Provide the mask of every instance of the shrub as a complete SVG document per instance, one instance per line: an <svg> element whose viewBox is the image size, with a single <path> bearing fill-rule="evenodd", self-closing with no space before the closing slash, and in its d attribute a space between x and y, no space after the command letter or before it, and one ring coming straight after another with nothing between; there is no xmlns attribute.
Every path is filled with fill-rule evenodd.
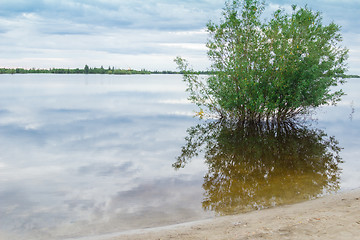
<svg viewBox="0 0 360 240"><path fill-rule="evenodd" d="M209 37L207 45L209 57L212 63L209 77L202 78L192 70L186 60L178 56L175 60L188 85L189 99L200 107L200 113L210 115L216 114L221 118L227 118L245 121L267 121L271 120L284 121L305 113L312 109L325 104L335 104L344 93L340 90L332 92L330 88L344 83L343 76L346 69L346 62L348 50L340 45L342 39L339 26L334 23L323 25L321 14L306 8L299 8L293 4L291 14L280 9L275 12L270 20L265 22L260 18L265 6L264 2L256 0L226 1L223 13L223 19L217 24L210 22L207 26Z"/></svg>

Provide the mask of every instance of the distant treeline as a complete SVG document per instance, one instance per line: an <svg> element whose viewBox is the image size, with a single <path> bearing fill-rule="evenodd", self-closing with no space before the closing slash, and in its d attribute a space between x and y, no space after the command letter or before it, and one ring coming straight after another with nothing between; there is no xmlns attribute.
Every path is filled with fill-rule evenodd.
<svg viewBox="0 0 360 240"><path fill-rule="evenodd" d="M151 71L143 69L142 70L124 69L116 69L113 67L104 68L102 65L99 69L98 67L92 68L87 65L82 69L78 68L74 69L57 68L43 69L37 69L33 68L29 69L19 68L0 68L0 74L113 74L117 75L138 74L179 74L182 72L174 71ZM203 71L199 71L198 74L208 74L211 72Z"/></svg>
<svg viewBox="0 0 360 240"><path fill-rule="evenodd" d="M358 75L344 75L344 78L360 78L360 76Z"/></svg>
<svg viewBox="0 0 360 240"><path fill-rule="evenodd" d="M74 69L57 68L43 69L37 69L33 68L31 69L17 68L13 69L9 68L0 68L0 74L55 74L150 74L151 72L146 70L120 69L110 68L110 67L106 69L102 67L98 68L91 68L86 65L83 69L78 68Z"/></svg>
<svg viewBox="0 0 360 240"><path fill-rule="evenodd" d="M114 67L104 68L103 67L97 68L91 68L86 65L83 69L76 68L76 69L53 68L49 69L36 69L34 68L30 69L18 68L12 69L14 68L0 68L0 74L110 74L119 75L140 74L181 74L181 71L166 71L168 70L160 71L151 71L143 69L142 70L124 69L115 69ZM343 75L342 78L360 78L360 75ZM198 71L194 73L204 74L208 75L213 73L210 71Z"/></svg>

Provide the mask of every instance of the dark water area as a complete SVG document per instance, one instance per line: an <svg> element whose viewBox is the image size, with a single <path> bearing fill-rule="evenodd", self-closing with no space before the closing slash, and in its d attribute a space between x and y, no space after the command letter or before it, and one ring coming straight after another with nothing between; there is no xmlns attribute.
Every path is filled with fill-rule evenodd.
<svg viewBox="0 0 360 240"><path fill-rule="evenodd" d="M209 218L219 215L233 214L311 199L326 194L360 187L360 170L359 151L360 117L358 113L360 81L351 78L343 88L347 94L337 106L327 106L320 109L313 116L316 120L299 125L278 127L264 126L243 126L206 121L200 121L193 117L196 107L187 101L186 88L179 75L134 75L128 76L94 75L0 75L0 239L71 239L167 225ZM173 166L184 167L176 170Z"/></svg>
<svg viewBox="0 0 360 240"><path fill-rule="evenodd" d="M222 215L236 214L285 204L289 204L311 199L326 193L336 192L340 187L340 175L341 171L339 165L342 161L339 154L341 149L335 138L327 136L324 131L293 123L282 124L281 126L268 124L236 124L217 122L198 125L188 130L189 136L180 156L175 164L177 168L186 166L187 162L203 148L205 159L208 169L204 177L203 187L204 191L204 198L202 202L203 209L210 210Z"/></svg>

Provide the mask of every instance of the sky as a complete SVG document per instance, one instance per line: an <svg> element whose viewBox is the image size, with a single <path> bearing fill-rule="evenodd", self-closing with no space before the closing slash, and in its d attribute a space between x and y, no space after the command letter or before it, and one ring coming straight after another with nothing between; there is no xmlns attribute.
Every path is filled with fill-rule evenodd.
<svg viewBox="0 0 360 240"><path fill-rule="evenodd" d="M176 66L173 60L177 55L186 58L196 70L207 70L210 65L206 52L206 43L208 36L205 28L208 21L219 22L224 4L224 0L130 0L0 0L0 67L13 68L17 67L30 68L83 68L86 64L92 67L108 66L125 69L170 70L176 70ZM291 1L281 0L267 0L264 16L270 16L272 12L279 8L290 9L291 4L308 7L321 12L325 23L334 22L342 26L343 44L350 50L348 62L349 74L360 74L360 17L359 13L360 7L360 0L295 0Z"/></svg>

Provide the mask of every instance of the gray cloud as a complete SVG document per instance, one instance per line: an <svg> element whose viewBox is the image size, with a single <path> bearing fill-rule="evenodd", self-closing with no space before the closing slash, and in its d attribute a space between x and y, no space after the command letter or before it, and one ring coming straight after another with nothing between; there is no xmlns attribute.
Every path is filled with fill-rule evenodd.
<svg viewBox="0 0 360 240"><path fill-rule="evenodd" d="M65 22L69 21L75 24L83 24L88 27L93 26L102 26L118 28L145 29L187 30L201 28L208 20L208 18L218 12L222 5L222 1L202 1L190 2L185 0L181 1L171 2L163 0L159 1L152 0L150 1L121 1L75 1L71 0L63 1L27 1L17 0L15 1L5 1L0 12L2 16L12 17L27 14L33 14L39 17L45 21L54 20L61 22Z"/></svg>
<svg viewBox="0 0 360 240"><path fill-rule="evenodd" d="M325 22L326 23L333 21L343 27L343 32L353 32L360 33L360 29L357 27L360 23L360 19L358 15L358 9L360 9L360 2L356 0L334 1L336 0L318 0L314 1L300 0L295 0L290 3L286 0L275 0L271 1L267 1L273 4L278 4L281 6L289 6L293 4L298 5L296 6L302 7L306 6L315 11L319 11L321 12Z"/></svg>
<svg viewBox="0 0 360 240"><path fill-rule="evenodd" d="M125 64L130 67L139 69L144 68L156 70L176 69L172 59L179 54L193 63L195 68L206 69L209 65L206 54L205 44L207 37L206 32L198 33L204 28L209 20L218 21L224 4L224 0L204 0L198 1L182 0L178 1L156 0L145 1L141 0L128 1L122 0L96 0L92 1L78 0L65 0L61 1L47 0L26 1L22 0L0 0L0 50L2 54L0 58L0 66L11 67L37 67L41 68L58 67L81 67L86 64L95 65L108 65ZM309 8L322 11L325 23L333 21L343 27L342 32L347 34L346 44L350 42L349 38L358 39L356 34L360 34L359 19L357 11L360 7L360 2L356 0L339 1L331 0L322 0L312 1L308 3L304 0L295 0L291 3L304 7L307 3ZM351 73L359 73L359 47L358 40L353 44L348 45L352 53L349 60ZM289 2L284 0L267 1L268 7L267 16L278 7L290 8Z"/></svg>

